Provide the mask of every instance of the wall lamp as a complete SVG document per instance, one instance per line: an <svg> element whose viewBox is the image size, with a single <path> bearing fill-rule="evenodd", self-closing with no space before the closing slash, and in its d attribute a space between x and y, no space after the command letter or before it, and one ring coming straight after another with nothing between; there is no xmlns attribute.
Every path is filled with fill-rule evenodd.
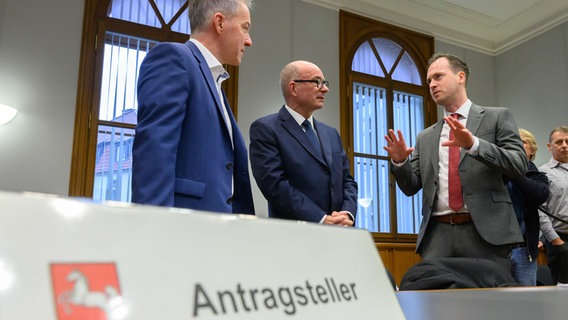
<svg viewBox="0 0 568 320"><path fill-rule="evenodd" d="M14 108L10 106L2 104L0 104L0 125L6 124L7 123L13 119L16 115L18 111Z"/></svg>

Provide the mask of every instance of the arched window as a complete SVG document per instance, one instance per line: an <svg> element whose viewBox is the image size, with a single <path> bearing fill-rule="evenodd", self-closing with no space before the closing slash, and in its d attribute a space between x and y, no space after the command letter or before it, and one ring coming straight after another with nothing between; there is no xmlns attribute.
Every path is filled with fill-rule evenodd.
<svg viewBox="0 0 568 320"><path fill-rule="evenodd" d="M342 136L346 141L355 179L359 186L359 203L356 222L356 226L377 233L381 238L396 239L413 239L418 230L421 220L421 192L412 197L407 197L399 190L390 174L388 155L383 148L386 143L384 137L390 128L402 130L408 146L413 146L416 135L437 118L436 107L431 100L425 78L425 66L428 59L433 52L433 38L348 13L340 12L341 45L341 77L344 100L341 105L342 119Z"/></svg>
<svg viewBox="0 0 568 320"><path fill-rule="evenodd" d="M132 156L131 152L137 118L136 88L139 66L149 50L158 43L165 41L184 42L189 39L190 29L187 12L188 0L86 0L81 57L70 186L70 196L91 197L95 200L130 201ZM236 116L236 92L238 75L236 68L225 66L232 75L223 85Z"/></svg>

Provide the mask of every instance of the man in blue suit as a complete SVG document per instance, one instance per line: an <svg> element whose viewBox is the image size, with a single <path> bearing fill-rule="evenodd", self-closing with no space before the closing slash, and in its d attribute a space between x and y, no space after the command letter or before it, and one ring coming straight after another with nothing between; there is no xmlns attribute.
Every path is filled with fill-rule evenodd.
<svg viewBox="0 0 568 320"><path fill-rule="evenodd" d="M313 112L324 107L325 94L330 90L321 70L315 64L305 61L294 61L285 66L280 75L280 83L286 105L282 107L278 113L266 116L255 121L250 127L250 153L253 175L269 206L269 216L275 218L306 221L318 223L353 226L357 208L357 185L349 171L350 167L337 130L313 118Z"/></svg>
<svg viewBox="0 0 568 320"><path fill-rule="evenodd" d="M162 43L154 47L148 54L141 65L138 83L138 122L133 149L132 201L136 203L197 209L225 213L254 214L252 195L250 183L246 145L232 113L225 95L221 88L221 82L229 77L222 64L239 65L245 48L253 44L248 31L251 27L250 10L251 0L193 0L188 2L192 35L190 40L184 44L174 43Z"/></svg>

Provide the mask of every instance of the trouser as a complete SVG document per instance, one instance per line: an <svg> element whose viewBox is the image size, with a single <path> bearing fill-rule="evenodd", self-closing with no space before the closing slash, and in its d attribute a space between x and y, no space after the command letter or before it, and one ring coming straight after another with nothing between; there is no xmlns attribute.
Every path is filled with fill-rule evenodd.
<svg viewBox="0 0 568 320"><path fill-rule="evenodd" d="M565 241L564 245L558 246L554 246L547 242L546 243L548 263L551 273L552 278L555 283L568 283L568 234L562 234L558 233L561 239Z"/></svg>
<svg viewBox="0 0 568 320"><path fill-rule="evenodd" d="M494 261L510 273L511 269L511 263L510 259L511 249L511 245L502 245L498 246L488 243L480 236L473 223L455 224L438 223L433 221L428 227L427 232L422 241L420 253L423 259L432 259L450 257L459 257L485 259Z"/></svg>

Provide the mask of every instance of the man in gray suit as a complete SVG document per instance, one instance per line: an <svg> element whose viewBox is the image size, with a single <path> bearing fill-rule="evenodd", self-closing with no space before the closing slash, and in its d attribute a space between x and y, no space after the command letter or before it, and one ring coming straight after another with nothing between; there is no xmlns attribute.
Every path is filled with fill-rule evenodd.
<svg viewBox="0 0 568 320"><path fill-rule="evenodd" d="M425 259L452 257L483 258L493 260L509 270L511 246L523 241L502 176L521 177L526 173L528 163L514 118L508 108L484 107L473 104L467 97L466 88L469 72L467 64L455 55L437 53L433 55L428 63L427 79L432 97L436 103L444 108L444 118L423 131L418 135L415 147L408 147L400 130L396 133L391 128L385 138L388 144L384 148L391 159L391 170L400 188L406 195L411 196L423 188L423 217L417 241L417 252ZM451 148L455 151L455 161L451 160Z"/></svg>

